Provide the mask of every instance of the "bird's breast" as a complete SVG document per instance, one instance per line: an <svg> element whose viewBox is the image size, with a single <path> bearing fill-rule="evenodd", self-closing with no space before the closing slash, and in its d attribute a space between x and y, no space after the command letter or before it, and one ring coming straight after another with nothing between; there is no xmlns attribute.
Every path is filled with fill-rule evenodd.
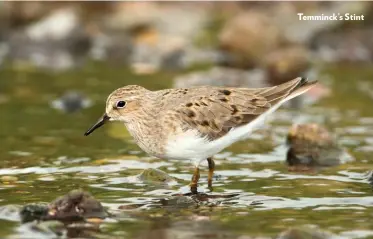
<svg viewBox="0 0 373 239"><path fill-rule="evenodd" d="M150 125L145 123L136 122L134 123L129 123L125 124L129 132L133 138L135 142L141 149L147 153L152 156L159 157L164 154L164 142L163 144L164 139L163 135L160 131L159 127Z"/></svg>

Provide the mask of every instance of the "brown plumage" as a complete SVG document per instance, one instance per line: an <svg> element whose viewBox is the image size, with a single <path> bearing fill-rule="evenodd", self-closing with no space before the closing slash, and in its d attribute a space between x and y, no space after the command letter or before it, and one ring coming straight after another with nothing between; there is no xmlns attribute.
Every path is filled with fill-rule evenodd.
<svg viewBox="0 0 373 239"><path fill-rule="evenodd" d="M292 93L304 87L310 87L314 82L308 82L304 79L298 78L278 86L257 89L239 88L209 87L202 87L180 90L175 92L188 92L185 94L179 94L178 99L171 99L175 97L171 93L164 96L165 99L170 98L170 103L167 108L173 108L169 114L173 115L172 111L176 112L187 125L186 128L192 127L198 129L202 136L207 136L212 140L216 139L223 136L233 128L247 124L288 96ZM167 92L173 91L171 90L165 90Z"/></svg>

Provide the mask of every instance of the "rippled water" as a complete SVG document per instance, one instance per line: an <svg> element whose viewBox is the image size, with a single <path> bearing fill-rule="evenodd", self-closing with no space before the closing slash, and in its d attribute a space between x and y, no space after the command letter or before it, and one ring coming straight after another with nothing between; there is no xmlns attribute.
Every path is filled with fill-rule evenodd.
<svg viewBox="0 0 373 239"><path fill-rule="evenodd" d="M199 190L207 193L210 197L198 205L175 207L165 206L163 199L170 199L172 195L187 192L192 170L190 162L166 161L149 157L139 150L122 126L114 123L99 130L89 137L84 137L83 133L102 113L107 95L114 89L123 85L136 83L154 90L169 86L174 73L161 73L150 76L135 76L125 69L112 68L94 63L81 70L55 75L29 69L16 69L8 67L0 71L0 123L1 127L0 170L0 214L0 238L55 238L54 234L32 230L19 222L17 208L28 203L47 203L73 189L81 188L92 193L113 214L100 226L101 232L97 238L150 238L240 238L244 235L251 236L273 237L290 227L309 225L335 233L340 238L373 238L373 227L371 220L373 213L373 193L366 176L371 169L373 145L373 111L371 93L367 88L373 89L373 70L362 67L332 67L324 72L320 80L326 75L331 80L332 96L313 105L297 110L283 108L274 114L270 123L262 130L254 134L252 139L235 144L216 156L216 175L212 194L207 188L207 168L203 167ZM293 173L288 171L285 162L286 148L284 143L286 134L293 122L312 122L321 123L337 133L339 143L347 149L345 164L312 173ZM78 90L93 100L94 106L76 113L66 114L50 107L50 103L68 90ZM176 179L168 184L158 184L139 181L135 176L147 168L155 168L163 170Z"/></svg>

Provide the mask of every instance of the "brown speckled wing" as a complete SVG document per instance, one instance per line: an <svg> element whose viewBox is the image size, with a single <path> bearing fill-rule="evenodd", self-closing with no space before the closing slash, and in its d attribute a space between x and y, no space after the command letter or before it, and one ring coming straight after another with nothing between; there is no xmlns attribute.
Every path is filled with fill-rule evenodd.
<svg viewBox="0 0 373 239"><path fill-rule="evenodd" d="M229 90L218 90L208 96L203 96L194 98L176 110L181 116L183 121L189 125L197 129L203 136L207 136L211 139L216 139L226 134L231 128L246 124L251 121L271 107L266 98L243 92L233 92ZM223 94L230 91L230 95Z"/></svg>
<svg viewBox="0 0 373 239"><path fill-rule="evenodd" d="M196 129L200 132L202 136L206 136L210 139L213 140L223 136L229 132L232 128L244 125L250 122L260 115L267 111L271 107L290 94L297 87L302 78L298 78L278 86L256 89L204 87L188 89L186 94L182 92L177 100L173 97L176 102L169 103L175 107L164 116L169 119L170 123L177 118L182 122L185 130L191 127Z"/></svg>

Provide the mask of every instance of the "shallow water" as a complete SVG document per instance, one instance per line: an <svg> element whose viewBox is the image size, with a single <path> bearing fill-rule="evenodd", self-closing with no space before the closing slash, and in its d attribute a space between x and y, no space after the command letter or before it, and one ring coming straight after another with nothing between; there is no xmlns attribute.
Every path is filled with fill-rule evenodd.
<svg viewBox="0 0 373 239"><path fill-rule="evenodd" d="M151 89L168 87L176 73L166 72L148 76L136 76L125 68L111 67L91 62L83 70L73 70L60 74L51 74L32 69L18 69L8 66L0 71L0 123L1 127L0 170L0 216L0 238L56 238L51 234L32 231L20 224L16 211L9 211L9 205L21 206L30 203L48 202L74 189L81 188L90 192L114 215L101 225L101 238L106 235L110 238L180 238L237 238L242 235L274 237L288 228L304 225L313 225L337 234L342 238L373 238L373 227L371 220L373 213L373 192L367 181L367 174L371 169L373 145L373 111L371 94L373 87L373 70L366 67L342 67L330 66L321 74L320 81L328 82L332 89L332 96L313 105L297 110L283 108L274 114L270 123L262 130L254 134L252 139L235 144L216 156L216 174L213 194L207 188L207 169L203 166L200 191L204 191L213 197L197 206L179 208L162 206L162 199L167 199L174 194L187 192L192 170L190 162L166 161L149 157L134 144L124 127L114 123L98 130L88 138L82 134L103 113L106 96L115 88L129 84L139 84ZM290 173L285 164L285 135L293 122L312 122L321 123L337 133L339 143L345 147L353 159L347 158L345 164L322 170L316 173ZM49 103L69 90L78 90L93 100L94 106L75 113L68 114L52 108ZM133 177L147 168L156 168L164 171L177 180L167 185L140 182Z"/></svg>

